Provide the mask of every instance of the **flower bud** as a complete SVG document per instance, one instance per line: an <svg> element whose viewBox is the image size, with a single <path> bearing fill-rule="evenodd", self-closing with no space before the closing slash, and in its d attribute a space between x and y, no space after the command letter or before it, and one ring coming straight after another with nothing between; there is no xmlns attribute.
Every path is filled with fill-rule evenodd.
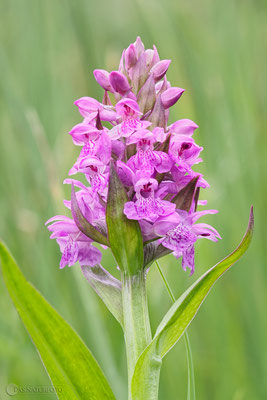
<svg viewBox="0 0 267 400"><path fill-rule="evenodd" d="M157 82L161 80L165 75L166 74L170 64L171 60L164 60L160 61L152 67L150 73L153 74L155 82Z"/></svg>
<svg viewBox="0 0 267 400"><path fill-rule="evenodd" d="M126 77L121 73L117 71L112 71L109 76L109 80L111 85L115 92L116 92L122 95L123 97L131 89Z"/></svg>
<svg viewBox="0 0 267 400"><path fill-rule="evenodd" d="M176 87L172 87L168 89L163 93L162 92L161 98L162 104L165 109L167 109L171 107L176 103L183 93L184 91L184 89Z"/></svg>
<svg viewBox="0 0 267 400"><path fill-rule="evenodd" d="M186 135L191 136L193 135L194 131L194 130L198 128L198 125L194 122L192 120L186 119L182 119L177 121L170 126L169 131L173 133Z"/></svg>
<svg viewBox="0 0 267 400"><path fill-rule="evenodd" d="M100 69L95 69L93 72L95 78L97 82L104 90L113 92L113 90L110 84L109 79L109 74L107 71Z"/></svg>
<svg viewBox="0 0 267 400"><path fill-rule="evenodd" d="M126 50L125 53L125 66L126 70L128 70L136 64L137 60L137 55L135 47L132 43Z"/></svg>

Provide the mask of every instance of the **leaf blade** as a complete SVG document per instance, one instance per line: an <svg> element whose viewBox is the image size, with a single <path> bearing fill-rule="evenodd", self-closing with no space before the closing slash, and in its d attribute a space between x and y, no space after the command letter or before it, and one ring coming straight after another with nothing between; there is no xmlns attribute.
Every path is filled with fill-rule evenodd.
<svg viewBox="0 0 267 400"><path fill-rule="evenodd" d="M17 310L38 352L50 378L54 386L60 385L63 388L61 393L57 393L58 399L73 400L79 400L85 398L90 394L90 399L95 400L102 398L108 400L114 400L115 398L102 371L87 347L72 328L53 308L31 284L27 282L19 268L3 243L0 242L0 256L4 280L10 295Z"/></svg>
<svg viewBox="0 0 267 400"><path fill-rule="evenodd" d="M139 358L136 365L132 381L132 394L134 400L141 400L145 398L148 400L156 398L158 389L157 384L159 380L160 368L162 359L171 349L177 342L193 319L204 300L214 284L246 251L251 241L252 237L254 223L253 208L251 208L249 222L245 235L237 248L229 255L210 269L197 280L173 305L166 314L158 327L154 337L151 342L144 351Z"/></svg>
<svg viewBox="0 0 267 400"><path fill-rule="evenodd" d="M157 330L156 334L158 334L168 319L168 326L172 324L176 318L175 326L172 327L176 330L177 322L176 316L181 315L181 318L186 315L186 307L190 300L191 307L191 313L195 315L207 295L214 284L246 251L250 243L252 237L253 223L253 211L251 211L249 223L246 233L238 247L233 252L218 263L199 278L175 303L163 319ZM166 346L164 346L162 356L165 356L170 349L166 341L164 341ZM176 313L169 319L169 315L173 314L173 310L179 311ZM179 307L183 304L183 308ZM191 306L194 305L194 308Z"/></svg>

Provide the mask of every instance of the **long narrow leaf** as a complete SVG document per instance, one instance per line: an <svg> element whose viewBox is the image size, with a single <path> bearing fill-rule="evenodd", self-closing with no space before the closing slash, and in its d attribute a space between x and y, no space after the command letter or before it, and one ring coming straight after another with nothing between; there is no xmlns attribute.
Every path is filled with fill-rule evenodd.
<svg viewBox="0 0 267 400"><path fill-rule="evenodd" d="M232 253L209 270L196 281L172 306L163 319L158 327L153 339L138 359L132 380L132 396L133 400L140 400L144 399L149 400L156 399L158 388L159 377L162 359L171 349L175 345L195 316L199 308L214 284L246 251L250 243L252 237L254 221L253 214L253 210L251 207L249 222L247 230L239 246Z"/></svg>
<svg viewBox="0 0 267 400"><path fill-rule="evenodd" d="M54 386L60 385L63 389L57 393L59 399L66 400L78 400L85 399L96 400L101 399L114 400L115 398L109 385L104 375L96 361L84 343L71 327L53 308L31 284L27 282L19 268L5 246L0 241L0 258L4 280L10 295L17 310L41 358L49 376Z"/></svg>

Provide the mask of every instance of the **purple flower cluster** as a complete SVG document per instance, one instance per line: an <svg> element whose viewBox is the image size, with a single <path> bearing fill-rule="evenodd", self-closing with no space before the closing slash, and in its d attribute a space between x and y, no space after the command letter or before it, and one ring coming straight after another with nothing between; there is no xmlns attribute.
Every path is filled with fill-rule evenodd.
<svg viewBox="0 0 267 400"><path fill-rule="evenodd" d="M106 210L110 165L112 161L119 177L125 188L129 201L125 203L124 212L127 218L139 221L144 243L152 242L167 249L178 258L182 257L182 269L190 268L191 275L194 271L194 245L198 238L206 238L215 242L220 236L212 226L195 222L204 215L217 213L217 210L196 211L198 205L206 205L205 201L198 201L199 188L205 188L209 186L200 173L193 172L192 167L201 161L200 154L203 148L196 144L193 138L194 130L198 127L192 120L182 119L168 126L169 109L176 103L183 93L184 89L169 86L166 75L171 60L160 60L156 47L146 50L139 36L136 41L123 51L118 71L95 70L94 75L97 82L104 90L104 95L101 103L91 97L84 97L74 102L84 120L73 127L70 133L74 144L81 147L80 155L70 170L69 175L83 173L88 183L88 187L75 179L64 180L80 189L76 193L77 202L83 215L90 224L107 237ZM93 266L101 262L101 252L92 245L93 240L80 231L73 219L63 216L56 216L47 221L49 229L52 233L51 238L56 238L62 253L60 268L79 261L81 265ZM195 182L189 206L183 208L177 199L190 182ZM71 208L71 202L65 201L66 208Z"/></svg>

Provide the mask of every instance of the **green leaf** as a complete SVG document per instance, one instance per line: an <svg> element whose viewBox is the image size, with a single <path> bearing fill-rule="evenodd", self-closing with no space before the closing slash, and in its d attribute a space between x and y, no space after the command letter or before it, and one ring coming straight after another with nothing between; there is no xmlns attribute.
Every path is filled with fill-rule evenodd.
<svg viewBox="0 0 267 400"><path fill-rule="evenodd" d="M100 232L91 224L89 223L80 210L73 184L72 183L71 200L71 210L73 218L79 230L83 233L88 237L97 242L107 246L109 245L107 238Z"/></svg>
<svg viewBox="0 0 267 400"><path fill-rule="evenodd" d="M57 394L59 399L66 400L73 400L84 399L97 400L101 399L114 400L115 398L109 385L102 371L94 358L84 343L71 327L53 308L30 283L27 282L19 268L5 246L0 241L0 258L2 266L2 271L5 283L15 306L41 358L49 376L54 386L60 385L62 392Z"/></svg>
<svg viewBox="0 0 267 400"><path fill-rule="evenodd" d="M122 297L121 282L112 275L107 271L100 265L97 265L93 267L81 266L81 269L84 276L95 291L105 304L109 310L123 327L123 318Z"/></svg>
<svg viewBox="0 0 267 400"><path fill-rule="evenodd" d="M157 399L158 387L160 370L163 357L167 354L180 338L195 316L199 308L215 282L245 253L250 243L252 236L254 222L253 213L253 208L251 208L249 223L246 233L237 249L200 277L173 305L164 317L157 329L154 337L151 342L143 352L137 362L132 380L132 396L133 400L153 400Z"/></svg>
<svg viewBox="0 0 267 400"><path fill-rule="evenodd" d="M140 227L138 221L127 219L124 213L124 204L129 200L123 185L118 176L113 163L110 163L110 169L109 188L108 192L107 209L106 218L108 230L108 236L110 245L115 258L121 270L125 270L128 274L133 275L137 273L143 266L143 242Z"/></svg>

